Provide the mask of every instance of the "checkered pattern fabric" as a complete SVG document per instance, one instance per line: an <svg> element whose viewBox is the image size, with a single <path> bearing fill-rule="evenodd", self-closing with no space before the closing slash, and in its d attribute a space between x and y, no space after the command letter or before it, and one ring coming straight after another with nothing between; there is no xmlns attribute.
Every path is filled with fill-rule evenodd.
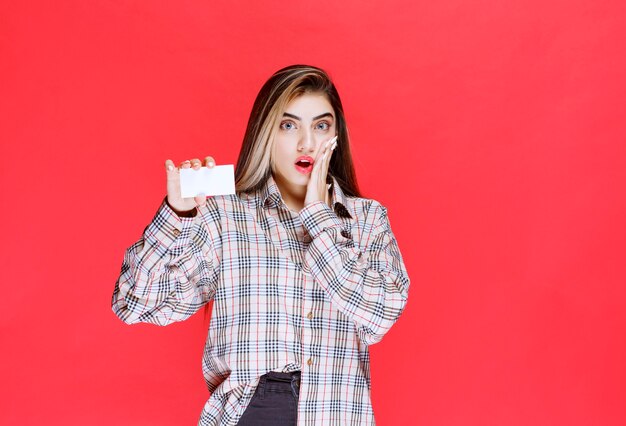
<svg viewBox="0 0 626 426"><path fill-rule="evenodd" d="M126 251L120 275L113 294L112 305L114 313L126 323L147 322L162 325L186 319L210 300L214 300L203 362L203 372L211 395L201 414L199 425L235 425L247 406L262 375L270 371L302 371L297 425L369 425L375 422L370 399L369 345L378 342L399 317L407 301L409 280L384 207L374 200L344 196L336 181L333 186L332 208L322 202L310 204L298 213L290 211L283 202L275 182L270 178L264 187L256 193L214 197L191 218L179 218L164 202L140 239Z"/></svg>

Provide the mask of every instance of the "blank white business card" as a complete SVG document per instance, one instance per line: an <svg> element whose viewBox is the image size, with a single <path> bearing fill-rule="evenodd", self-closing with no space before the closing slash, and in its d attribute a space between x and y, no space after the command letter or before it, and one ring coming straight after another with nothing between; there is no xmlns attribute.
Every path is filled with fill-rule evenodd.
<svg viewBox="0 0 626 426"><path fill-rule="evenodd" d="M234 165L219 165L211 168L202 167L198 170L188 169L180 169L181 194L183 198L189 197L193 197L199 194L204 194L208 196L235 194Z"/></svg>

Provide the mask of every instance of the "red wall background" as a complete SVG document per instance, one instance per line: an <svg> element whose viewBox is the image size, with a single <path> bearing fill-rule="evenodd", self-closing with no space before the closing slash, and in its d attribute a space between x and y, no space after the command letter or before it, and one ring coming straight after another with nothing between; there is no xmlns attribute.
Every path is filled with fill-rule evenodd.
<svg viewBox="0 0 626 426"><path fill-rule="evenodd" d="M166 193L162 162L212 154L219 163L234 163L254 96L272 72L291 63L310 63L326 68L335 79L347 110L360 182L366 194L385 203L412 279L409 303L404 315L382 342L372 347L373 403L379 425L626 425L626 291L625 4L622 0L396 1L281 2L277 1L22 1L0 3L1 275L0 335L2 342L0 404L0 424L127 425L190 425L196 422L208 393L201 377L201 354L208 322L201 312L186 322L166 327L124 325L110 312L110 299L125 248L138 238Z"/></svg>

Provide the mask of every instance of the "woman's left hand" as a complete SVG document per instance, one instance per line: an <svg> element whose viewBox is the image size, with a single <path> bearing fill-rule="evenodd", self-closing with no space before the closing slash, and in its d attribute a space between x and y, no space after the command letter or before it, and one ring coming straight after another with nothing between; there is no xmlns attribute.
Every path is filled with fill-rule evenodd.
<svg viewBox="0 0 626 426"><path fill-rule="evenodd" d="M337 135L325 143L315 159L309 182L307 186L307 191L305 197L304 204L305 206L318 201L328 202L328 190L326 181L328 173L329 165L332 154L337 145Z"/></svg>

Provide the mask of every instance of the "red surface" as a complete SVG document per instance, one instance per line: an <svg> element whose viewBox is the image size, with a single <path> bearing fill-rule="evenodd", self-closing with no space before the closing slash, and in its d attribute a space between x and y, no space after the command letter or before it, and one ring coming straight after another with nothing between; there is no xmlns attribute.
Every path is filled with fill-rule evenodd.
<svg viewBox="0 0 626 426"><path fill-rule="evenodd" d="M625 9L623 1L485 1L373 2L81 1L4 1L0 6L0 91L2 286L0 333L2 345L0 424L127 425L195 425L207 395L199 367L207 324L201 313L186 322L165 328L123 325L110 311L110 298L125 248L137 239L165 193L163 161L212 154L219 163L234 163L253 99L262 83L278 68L294 63L311 63L330 70L342 94L350 126L359 179L366 194L386 204L412 280L408 309L383 342L372 347L373 403L379 425L626 425L626 250Z"/></svg>

